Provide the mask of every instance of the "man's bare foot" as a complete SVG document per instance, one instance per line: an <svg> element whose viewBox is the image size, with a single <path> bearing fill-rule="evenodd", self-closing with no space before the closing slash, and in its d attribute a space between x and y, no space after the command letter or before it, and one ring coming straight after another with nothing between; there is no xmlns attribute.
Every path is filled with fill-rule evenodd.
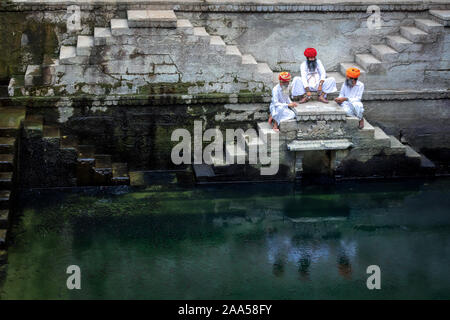
<svg viewBox="0 0 450 320"><path fill-rule="evenodd" d="M276 121L272 122L274 123L273 128L274 131L278 132L279 130L278 125Z"/></svg>
<svg viewBox="0 0 450 320"><path fill-rule="evenodd" d="M362 119L359 121L359 125L358 128L360 129L364 128L364 119Z"/></svg>
<svg viewBox="0 0 450 320"><path fill-rule="evenodd" d="M325 103L329 103L329 101L322 95L320 95L318 99L319 101Z"/></svg>
<svg viewBox="0 0 450 320"><path fill-rule="evenodd" d="M268 122L271 126L273 119L271 115L270 114L268 121Z"/></svg>
<svg viewBox="0 0 450 320"><path fill-rule="evenodd" d="M305 103L310 100L307 98L309 97L305 96L298 102L301 104Z"/></svg>

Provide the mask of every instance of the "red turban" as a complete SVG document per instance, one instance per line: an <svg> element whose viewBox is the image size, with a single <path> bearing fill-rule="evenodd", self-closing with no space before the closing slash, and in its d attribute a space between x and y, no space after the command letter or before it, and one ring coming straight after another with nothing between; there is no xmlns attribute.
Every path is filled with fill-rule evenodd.
<svg viewBox="0 0 450 320"><path fill-rule="evenodd" d="M281 72L279 75L279 80L283 82L289 82L291 80L291 76L289 72Z"/></svg>
<svg viewBox="0 0 450 320"><path fill-rule="evenodd" d="M359 77L360 75L360 70L354 67L353 67L346 69L346 76L351 77L349 78L354 78L354 79Z"/></svg>
<svg viewBox="0 0 450 320"><path fill-rule="evenodd" d="M317 56L317 52L316 49L312 48L308 48L304 51L304 55L308 58L316 57Z"/></svg>

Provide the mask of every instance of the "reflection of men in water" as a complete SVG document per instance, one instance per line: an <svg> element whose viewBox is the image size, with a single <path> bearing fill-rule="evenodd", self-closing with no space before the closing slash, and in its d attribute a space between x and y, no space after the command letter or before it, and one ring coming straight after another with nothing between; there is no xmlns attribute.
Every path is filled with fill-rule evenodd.
<svg viewBox="0 0 450 320"><path fill-rule="evenodd" d="M309 255L307 253L304 257L300 258L299 262L299 266L298 271L302 279L309 280L309 268L311 263L311 259Z"/></svg>
<svg viewBox="0 0 450 320"><path fill-rule="evenodd" d="M273 265L273 274L276 276L282 276L284 273L284 267L285 263L284 261L284 257L280 255L278 255Z"/></svg>
<svg viewBox="0 0 450 320"><path fill-rule="evenodd" d="M340 275L346 279L351 279L352 270L350 261L346 254L342 252L338 257L338 262L337 260L338 266L338 271Z"/></svg>

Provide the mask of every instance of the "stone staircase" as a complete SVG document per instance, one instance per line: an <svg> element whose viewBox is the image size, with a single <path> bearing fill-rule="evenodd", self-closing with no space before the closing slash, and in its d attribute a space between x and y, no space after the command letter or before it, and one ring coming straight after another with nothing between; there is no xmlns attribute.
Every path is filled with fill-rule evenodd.
<svg viewBox="0 0 450 320"><path fill-rule="evenodd" d="M25 115L25 111L24 108L18 107L0 107L0 256L4 255L2 251L6 247L7 231L9 224L12 207L12 201L13 200L16 171L17 142L21 122ZM2 92L2 96L4 96L4 92Z"/></svg>
<svg viewBox="0 0 450 320"><path fill-rule="evenodd" d="M426 82L424 75L425 70L430 69L443 69L439 64L440 54L434 54L433 44L437 41L438 37L444 33L444 25L437 21L436 17L430 10L430 19L414 19L414 25L401 26L398 33L393 34L386 36L383 42L370 45L370 52L364 52L356 54L354 61L340 63L339 68L341 75L345 77L345 73L348 68L352 66L359 68L361 72L360 80L369 82L371 90L398 90L417 87ZM396 81L391 81L394 73ZM450 68L447 65L445 69ZM386 71L390 71L389 75Z"/></svg>
<svg viewBox="0 0 450 320"><path fill-rule="evenodd" d="M363 172L365 176L382 177L424 175L435 175L435 165L423 155L417 152L408 145L402 144L398 139L391 135L387 135L381 128L371 125L365 118L365 125L363 129L358 128L359 120L355 117L345 117L345 127L353 146L345 156L335 162L335 177L339 179L347 177L356 177ZM255 150L264 145L268 148L267 156L271 155L270 143L272 135L279 135L279 149L274 151L280 158L280 164L294 152L288 151L288 143L295 139L297 132L296 126L297 120L293 119L281 123L279 133L275 132L266 121L257 123L255 128L260 136L254 137L249 136L244 132L241 137L245 143L244 147L238 143L239 138L233 143L224 143L225 154L222 159L212 157L212 164L197 164L193 167L197 183L216 183L232 181L249 181L287 179L283 174L276 176L261 176L258 169L262 167L260 160L249 162L249 150ZM353 171L351 167L355 161L362 166ZM291 158L291 162L285 162L286 167L295 167ZM346 162L350 164L341 168L340 164ZM367 172L364 171L364 166L367 162Z"/></svg>
<svg viewBox="0 0 450 320"><path fill-rule="evenodd" d="M80 144L77 136L62 134L60 128L52 125L46 125L42 116L38 115L27 115L24 122L24 130L28 136L32 135L40 137L47 142L46 146L50 145L54 145L61 151L63 159L64 154L71 153L76 155L76 181L75 185L82 186L97 186L120 185L129 185L129 178L127 163L115 162L112 161L112 156L107 154L97 154L95 146L91 145ZM52 149L47 147L45 149Z"/></svg>
<svg viewBox="0 0 450 320"><path fill-rule="evenodd" d="M214 88L210 86L204 90L218 91L231 93L254 89L261 83L270 84L270 78L273 73L267 63L257 62L251 54L241 53L238 47L233 45L227 45L220 36L210 36L204 27L193 27L189 20L183 19L178 19L173 10L127 10L127 19L111 19L109 27L95 27L92 35L77 35L76 45L61 45L59 59L55 60L50 60L44 65L29 65L26 72L25 79L26 86L30 87L34 85L53 85L66 74L76 82L95 85L94 77L99 75L98 70L86 71L89 66L99 67L117 80L114 88L118 94L139 93L131 83L170 83L187 82L191 83L204 81L219 82ZM203 59L207 63L216 59L216 75L212 74L199 77L187 62L174 63L170 57L184 48L193 48L192 59L199 55L203 58L196 63L200 65ZM160 48L155 46L156 39L163 43L167 39L167 45L163 44ZM128 90L117 83L123 81L128 82ZM243 84L254 81L251 88ZM239 81L236 77L241 77L248 82ZM226 73L218 68L227 67ZM154 55L166 55L163 57L150 57ZM234 80L230 74L237 75ZM85 69L76 68L83 65ZM86 79L82 77L83 73Z"/></svg>

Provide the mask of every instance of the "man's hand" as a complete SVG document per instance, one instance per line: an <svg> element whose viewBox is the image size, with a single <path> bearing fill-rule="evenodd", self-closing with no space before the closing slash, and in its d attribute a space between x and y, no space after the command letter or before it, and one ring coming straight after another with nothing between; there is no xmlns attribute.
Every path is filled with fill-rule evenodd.
<svg viewBox="0 0 450 320"><path fill-rule="evenodd" d="M288 104L288 107L293 108L299 105L295 102L291 102L293 103Z"/></svg>
<svg viewBox="0 0 450 320"><path fill-rule="evenodd" d="M322 86L324 81L322 81L324 80L320 81L318 88L318 91L317 89L319 96L322 92Z"/></svg>
<svg viewBox="0 0 450 320"><path fill-rule="evenodd" d="M335 102L339 104L341 104L348 99L345 98L343 97L338 98L340 97L336 98L335 97Z"/></svg>

